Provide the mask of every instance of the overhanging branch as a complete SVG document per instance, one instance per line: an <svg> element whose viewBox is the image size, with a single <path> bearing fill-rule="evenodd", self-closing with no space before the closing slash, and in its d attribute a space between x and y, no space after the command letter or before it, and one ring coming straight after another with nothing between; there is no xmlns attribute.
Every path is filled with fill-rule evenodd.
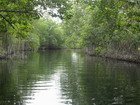
<svg viewBox="0 0 140 105"><path fill-rule="evenodd" d="M8 20L2 15L0 13L0 16L11 26L14 30L15 28L12 23Z"/></svg>
<svg viewBox="0 0 140 105"><path fill-rule="evenodd" d="M0 12L9 12L13 13L11 12L16 13L28 13L31 14L29 13L34 14L35 12L36 11L25 10L0 10Z"/></svg>

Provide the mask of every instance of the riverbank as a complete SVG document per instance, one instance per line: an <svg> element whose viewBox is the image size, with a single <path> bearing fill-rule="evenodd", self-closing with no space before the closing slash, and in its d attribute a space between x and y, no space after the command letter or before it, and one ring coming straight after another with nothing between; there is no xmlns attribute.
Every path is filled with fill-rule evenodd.
<svg viewBox="0 0 140 105"><path fill-rule="evenodd" d="M55 48L41 49L41 48L36 51L32 49L28 49L24 50L16 51L9 53L0 53L0 60L14 59L22 59L27 58L27 54L34 52L39 52L51 50L62 50L62 48Z"/></svg>
<svg viewBox="0 0 140 105"><path fill-rule="evenodd" d="M131 53L123 51L117 51L111 50L105 51L101 53L96 53L96 51L95 50L90 48L86 48L85 50L86 54L90 55L91 56L97 56L105 58L114 59L122 61L132 62L136 63L140 63L140 52L139 52L135 53L137 52L133 53L135 52Z"/></svg>
<svg viewBox="0 0 140 105"><path fill-rule="evenodd" d="M134 54L126 52L122 52L111 50L101 53L99 53L97 54L94 49L88 48L87 48L84 50L87 55L100 57L105 58L114 59L122 61L132 62L136 63L140 63L140 53L132 53ZM14 58L14 57L19 58L24 58L24 54L27 52L32 51L30 50L26 51L22 51L19 53L18 51L18 54L13 53L6 55L0 55L0 60L4 60ZM46 49L49 50L59 50L57 49ZM47 51L45 50L38 50L41 51Z"/></svg>
<svg viewBox="0 0 140 105"><path fill-rule="evenodd" d="M22 50L20 51L16 51L15 53L15 51L10 53L6 53L0 54L0 60L4 60L13 59L23 59L27 58L27 54L30 52L33 52L33 50L24 50L26 51Z"/></svg>

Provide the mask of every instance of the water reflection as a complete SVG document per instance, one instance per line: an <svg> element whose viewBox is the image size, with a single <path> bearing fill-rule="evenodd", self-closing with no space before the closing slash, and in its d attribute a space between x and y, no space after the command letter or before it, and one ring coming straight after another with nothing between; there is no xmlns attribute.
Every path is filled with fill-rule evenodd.
<svg viewBox="0 0 140 105"><path fill-rule="evenodd" d="M45 104L52 105L65 105L61 103L60 99L61 95L60 86L60 80L59 76L60 78L60 73L58 73L60 72L56 73L49 79L51 80L47 82L47 81L44 82L40 81L36 83L36 86L40 87L36 90L33 90L32 93L34 93L32 97L35 99L32 100L28 100L25 102L29 104L26 105L47 105Z"/></svg>
<svg viewBox="0 0 140 105"><path fill-rule="evenodd" d="M14 61L8 61L0 62L0 105L140 105L140 73L139 69L140 65L133 64L131 63L121 62L99 58L86 56L76 51L46 51L48 52L33 53L28 55L27 59Z"/></svg>
<svg viewBox="0 0 140 105"><path fill-rule="evenodd" d="M78 57L77 53L73 52L72 52L71 56L72 54L72 62L76 63L78 61Z"/></svg>

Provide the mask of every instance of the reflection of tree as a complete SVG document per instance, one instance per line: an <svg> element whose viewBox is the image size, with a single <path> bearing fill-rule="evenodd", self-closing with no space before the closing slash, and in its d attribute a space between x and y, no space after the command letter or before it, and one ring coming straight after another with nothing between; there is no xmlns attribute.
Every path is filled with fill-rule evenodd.
<svg viewBox="0 0 140 105"><path fill-rule="evenodd" d="M138 68L137 65L122 62L104 61L103 59L91 58L89 60L88 56L87 59L82 60L83 59L79 56L83 62L73 64L71 58L67 59L66 64L67 69L64 74L61 75L61 85L62 89L63 97L66 97L68 99L72 99L72 103L71 101L68 101L74 105L90 105L94 104L99 105L110 105L114 104L118 105L125 104L138 105L140 96L138 95L140 94L139 89L139 81L140 81Z"/></svg>
<svg viewBox="0 0 140 105"><path fill-rule="evenodd" d="M63 59L65 63L65 71L61 74L60 78L62 93L62 98L66 99L64 100L66 101L62 103L69 104L67 103L74 105L87 105L87 103L82 99L83 97L82 98L82 93L80 85L79 71L81 71L81 67L82 67L83 60L80 54L78 54L75 52L70 52L69 54L65 55L67 57L63 57L67 59ZM73 54L74 55L76 59L73 58Z"/></svg>
<svg viewBox="0 0 140 105"><path fill-rule="evenodd" d="M52 51L48 52L36 53L29 54L28 58L23 60L19 60L16 62L9 62L1 63L0 66L1 70L0 71L0 105L11 105L20 104L20 105L24 104L24 101L30 99L32 99L33 91L31 91L37 88L36 85L35 87L37 81L43 80L50 79L49 77L55 72L55 68L57 68L57 67L62 55L61 52L57 51ZM32 97L27 97L27 96L31 96Z"/></svg>
<svg viewBox="0 0 140 105"><path fill-rule="evenodd" d="M76 58L76 60L72 58L73 52L69 51L50 51L46 52L35 53L29 54L28 58L24 60L12 62L4 62L0 63L0 105L12 105L16 104L21 103L20 105L25 104L25 101L31 98L33 94L34 94L32 90L37 89L37 81L49 81L52 75L60 70L61 70L60 75L60 81L62 97L60 98L65 99L63 103L67 104L78 105L94 105L94 103L97 105L110 105L114 104L119 105L123 104L134 105L139 105L140 94L139 90L140 84L140 79L139 75L140 75L139 67L136 65L127 63L104 60L99 58L84 57L80 54L74 51L74 55ZM58 67L63 69L57 69ZM25 97L30 95L31 97Z"/></svg>
<svg viewBox="0 0 140 105"><path fill-rule="evenodd" d="M5 62L6 61L0 63L0 69L1 67L0 72L0 105L15 105L16 101L19 102L20 102L19 95L17 91L17 87L15 86L17 82L16 80L16 76L15 78L14 76L16 72L16 71L13 70L17 67L15 66L13 62L9 61Z"/></svg>
<svg viewBox="0 0 140 105"><path fill-rule="evenodd" d="M37 84L38 81L46 81L51 79L52 74L54 74L57 67L58 67L59 63L60 60L62 55L61 56L61 52L57 51L48 51L46 52L34 53L30 55L25 63L26 64L23 64L20 68L19 78L21 78L18 80L23 80L18 83L22 85L20 90L23 90L24 95L22 96L31 96L31 99L33 94L33 90L38 89L40 89L41 85L42 84Z"/></svg>

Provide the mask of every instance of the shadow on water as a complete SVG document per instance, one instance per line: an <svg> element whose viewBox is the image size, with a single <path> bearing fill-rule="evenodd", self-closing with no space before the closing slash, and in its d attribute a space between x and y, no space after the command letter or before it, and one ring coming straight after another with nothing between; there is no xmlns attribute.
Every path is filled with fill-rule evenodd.
<svg viewBox="0 0 140 105"><path fill-rule="evenodd" d="M140 65L136 64L129 63L117 61L102 59L103 58L92 57L86 56L78 51L74 50L67 50L61 51L51 51L35 53L30 53L26 59L17 60L13 61L4 61L0 62L0 105L59 105L140 105Z"/></svg>

